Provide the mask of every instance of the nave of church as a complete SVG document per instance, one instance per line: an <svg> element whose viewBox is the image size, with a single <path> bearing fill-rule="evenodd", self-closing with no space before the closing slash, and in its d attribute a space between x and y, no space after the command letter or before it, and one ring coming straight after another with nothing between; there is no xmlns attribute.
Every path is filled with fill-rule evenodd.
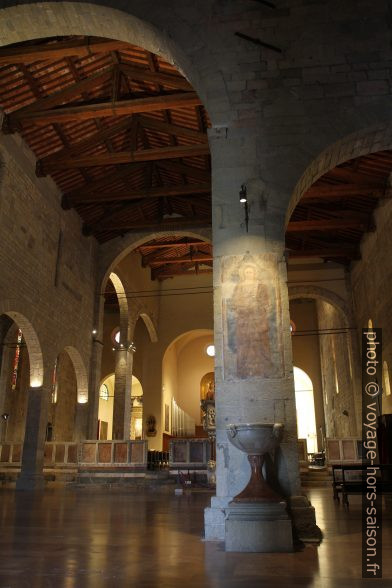
<svg viewBox="0 0 392 588"><path fill-rule="evenodd" d="M0 2L0 432L1 586L167 585L236 586L247 585L362 586L372 579L390 583L392 452L391 174L392 168L390 28L389 3L347 0L344 5L318 0L202 0L203 11L192 2L78 2Z"/></svg>

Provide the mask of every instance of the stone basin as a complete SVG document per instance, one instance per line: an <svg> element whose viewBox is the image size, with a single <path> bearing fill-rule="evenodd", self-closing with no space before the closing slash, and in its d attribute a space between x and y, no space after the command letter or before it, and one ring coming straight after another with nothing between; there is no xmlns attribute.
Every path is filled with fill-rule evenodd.
<svg viewBox="0 0 392 588"><path fill-rule="evenodd" d="M278 446L283 436L283 424L277 423L246 423L244 424L232 424L227 426L227 436L231 443L237 448L249 455L263 455L270 452Z"/></svg>

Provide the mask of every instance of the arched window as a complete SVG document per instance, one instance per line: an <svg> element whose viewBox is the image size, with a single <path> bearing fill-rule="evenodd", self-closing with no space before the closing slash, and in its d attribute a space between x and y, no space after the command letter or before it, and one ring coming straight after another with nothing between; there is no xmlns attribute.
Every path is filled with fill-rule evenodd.
<svg viewBox="0 0 392 588"><path fill-rule="evenodd" d="M294 367L295 398L296 404L298 439L307 439L307 453L313 453L317 452L317 437L315 413L313 386L311 379L301 368Z"/></svg>
<svg viewBox="0 0 392 588"><path fill-rule="evenodd" d="M11 385L11 389L14 390L16 389L17 380L18 376L18 372L20 357L20 353L22 345L23 334L21 329L18 329L15 353L13 363L12 376Z"/></svg>
<svg viewBox="0 0 392 588"><path fill-rule="evenodd" d="M384 361L383 364L383 391L385 395L386 396L387 396L391 395L391 391L389 375L388 365L386 361Z"/></svg>
<svg viewBox="0 0 392 588"><path fill-rule="evenodd" d="M110 400L109 399L109 392L108 388L106 384L102 384L100 388L99 395L100 398L106 401Z"/></svg>
<svg viewBox="0 0 392 588"><path fill-rule="evenodd" d="M53 371L52 380L51 400L54 405L57 401L58 385L57 374L57 370L58 358L56 358Z"/></svg>

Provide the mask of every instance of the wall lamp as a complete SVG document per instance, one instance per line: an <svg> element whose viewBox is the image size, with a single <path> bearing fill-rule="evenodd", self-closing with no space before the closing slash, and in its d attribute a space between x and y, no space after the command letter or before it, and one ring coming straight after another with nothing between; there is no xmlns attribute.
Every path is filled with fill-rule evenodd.
<svg viewBox="0 0 392 588"><path fill-rule="evenodd" d="M247 195L247 189L245 184L241 184L241 189L239 193L239 197L240 203L244 205L245 215L245 220L246 232L248 232L249 216L248 202Z"/></svg>

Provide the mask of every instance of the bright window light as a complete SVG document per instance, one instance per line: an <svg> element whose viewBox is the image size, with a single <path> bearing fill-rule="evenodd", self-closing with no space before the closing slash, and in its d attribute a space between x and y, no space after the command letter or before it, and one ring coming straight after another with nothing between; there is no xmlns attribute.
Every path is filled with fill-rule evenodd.
<svg viewBox="0 0 392 588"><path fill-rule="evenodd" d="M215 346L211 344L212 345L208 345L206 349L206 352L208 356L213 357L215 356Z"/></svg>

